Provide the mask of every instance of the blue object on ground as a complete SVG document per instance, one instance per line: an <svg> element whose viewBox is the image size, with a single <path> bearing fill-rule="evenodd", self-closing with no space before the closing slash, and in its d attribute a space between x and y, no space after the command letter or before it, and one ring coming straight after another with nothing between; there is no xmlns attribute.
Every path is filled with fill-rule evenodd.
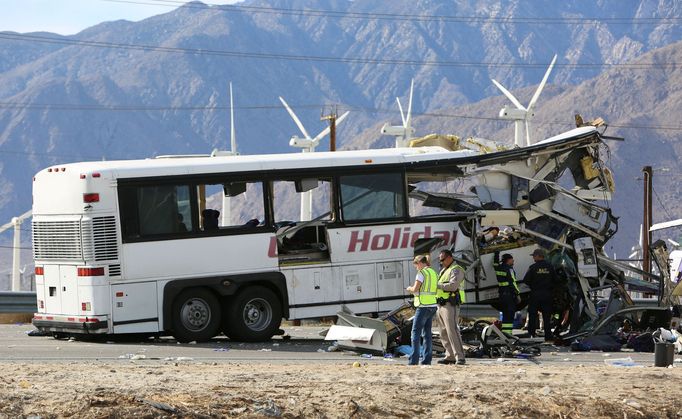
<svg viewBox="0 0 682 419"><path fill-rule="evenodd" d="M412 350L411 346L407 345L400 345L402 346L398 346L395 351L400 354L409 356L412 352Z"/></svg>

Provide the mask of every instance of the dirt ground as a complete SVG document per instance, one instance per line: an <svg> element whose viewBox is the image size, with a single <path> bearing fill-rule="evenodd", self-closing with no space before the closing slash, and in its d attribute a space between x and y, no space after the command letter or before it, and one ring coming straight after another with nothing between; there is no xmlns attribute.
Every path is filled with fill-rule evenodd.
<svg viewBox="0 0 682 419"><path fill-rule="evenodd" d="M508 417L579 418L617 417L621 418L682 417L682 368L632 368L588 365L550 366L530 364L500 365L492 361L487 365L411 367L388 363L371 365L353 362L330 364L220 364L169 362L155 364L86 362L41 364L2 363L0 377L0 417L66 417L89 418L118 417L326 417L331 418L420 417L450 418L465 417Z"/></svg>

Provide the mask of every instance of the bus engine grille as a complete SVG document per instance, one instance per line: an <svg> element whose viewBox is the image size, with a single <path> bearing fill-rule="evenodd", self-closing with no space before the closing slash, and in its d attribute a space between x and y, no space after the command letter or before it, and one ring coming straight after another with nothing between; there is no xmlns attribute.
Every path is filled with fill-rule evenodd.
<svg viewBox="0 0 682 419"><path fill-rule="evenodd" d="M75 221L33 221L33 239L34 259L39 260L72 260L95 261L110 261L118 259L117 231L115 217L111 216L95 217L91 220Z"/></svg>
<svg viewBox="0 0 682 419"><path fill-rule="evenodd" d="M39 260L52 259L65 260L73 259L78 260L83 260L80 227L80 221L57 221L39 222L33 221L33 245L34 259Z"/></svg>
<svg viewBox="0 0 682 419"><path fill-rule="evenodd" d="M111 216L105 217L94 217L91 222L83 221L83 241L84 255L86 260L103 261L114 260L118 260L118 253L116 224L115 217Z"/></svg>

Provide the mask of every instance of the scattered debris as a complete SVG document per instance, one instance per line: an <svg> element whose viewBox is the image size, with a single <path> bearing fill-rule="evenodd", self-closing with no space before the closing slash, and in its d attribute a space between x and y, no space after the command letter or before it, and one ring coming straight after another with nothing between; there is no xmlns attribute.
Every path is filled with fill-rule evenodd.
<svg viewBox="0 0 682 419"><path fill-rule="evenodd" d="M142 399L138 399L140 402L148 405L160 410L170 413L174 414L179 413L178 409L175 408L165 403L157 402L152 400Z"/></svg>
<svg viewBox="0 0 682 419"><path fill-rule="evenodd" d="M36 329L34 329L32 330L24 332L29 336L36 337L47 336L51 336L52 334L52 332L47 331L43 331Z"/></svg>
<svg viewBox="0 0 682 419"><path fill-rule="evenodd" d="M272 417L280 417L282 413L280 408L271 400L267 400L267 401L254 407L254 412L265 416Z"/></svg>
<svg viewBox="0 0 682 419"><path fill-rule="evenodd" d="M617 367L632 367L637 365L631 357L626 357L628 358L621 358L607 359L603 362L607 365Z"/></svg>

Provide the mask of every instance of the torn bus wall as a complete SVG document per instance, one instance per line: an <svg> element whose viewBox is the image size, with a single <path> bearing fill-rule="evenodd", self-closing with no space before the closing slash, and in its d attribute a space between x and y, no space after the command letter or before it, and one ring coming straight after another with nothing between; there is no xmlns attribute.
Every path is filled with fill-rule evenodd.
<svg viewBox="0 0 682 419"><path fill-rule="evenodd" d="M522 299L519 309L524 306L529 290L522 281L523 275L532 262L530 255L537 248L544 249L558 274L554 296L556 330L576 339L579 333L592 330L607 316L633 306L627 290L637 287L658 293L664 288L658 277L649 275L608 258L602 249L618 230L618 220L608 205L615 191L613 176L605 163L608 156L608 149L597 129L582 131L580 135L554 137L527 147L506 149L487 146L483 148L467 141L458 144L481 153L475 162L449 166L446 162L424 170L417 168L407 173L410 197L420 202L423 207L449 212L461 216L457 231L457 239L452 249L459 264L466 269L465 288L467 302L497 305L498 289L493 265L494 253L510 253L514 258ZM459 184L460 190L428 190L428 182L455 178ZM500 231L492 237L486 237L493 227ZM646 281L638 280L630 275L641 275ZM597 303L605 298L609 301L606 305Z"/></svg>

